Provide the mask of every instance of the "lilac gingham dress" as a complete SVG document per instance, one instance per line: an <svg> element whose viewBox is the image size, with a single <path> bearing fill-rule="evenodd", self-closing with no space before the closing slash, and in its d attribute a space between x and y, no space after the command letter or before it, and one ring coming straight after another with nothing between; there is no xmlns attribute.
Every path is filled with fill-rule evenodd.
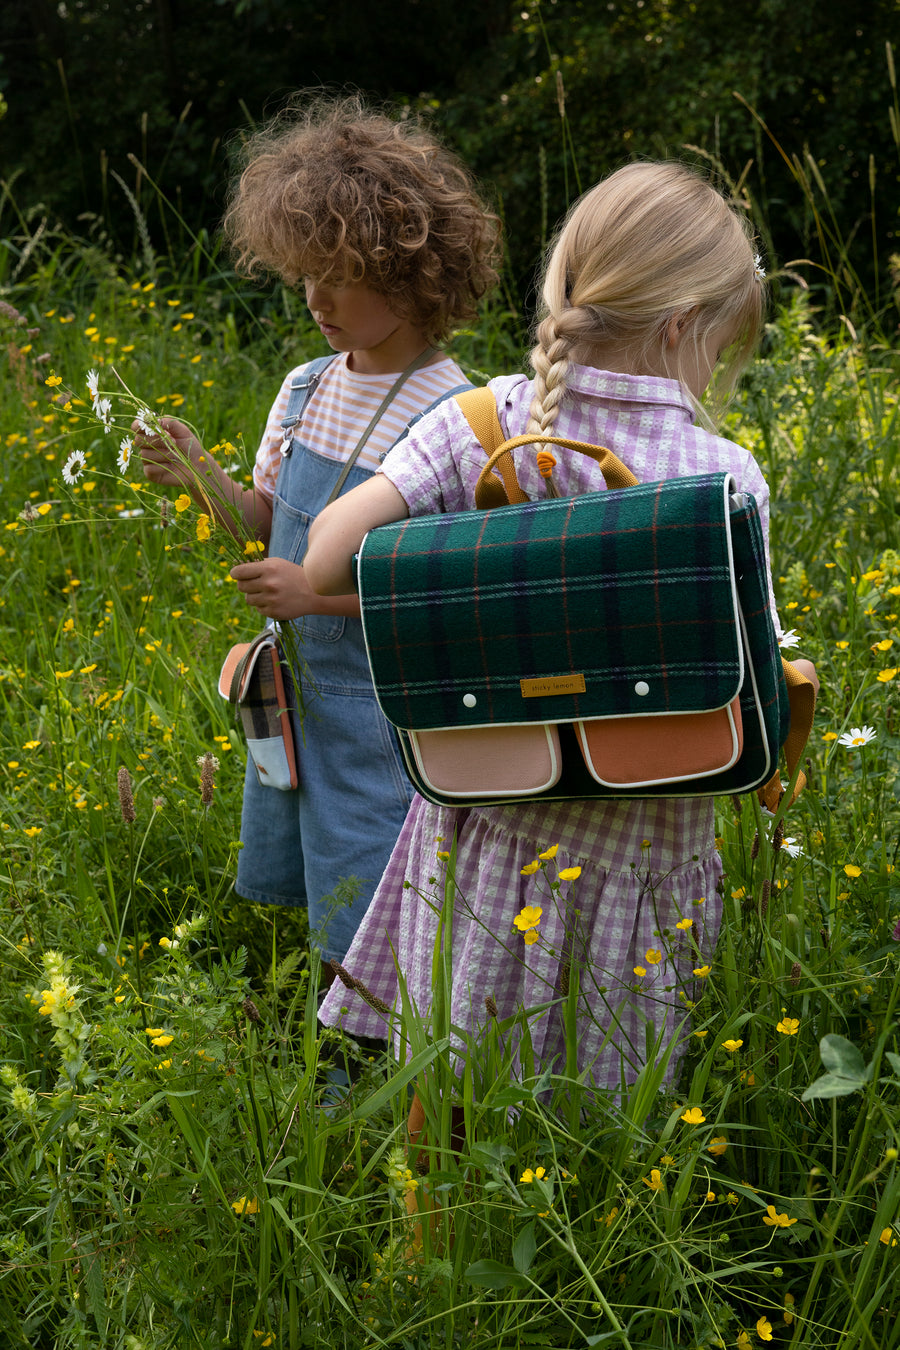
<svg viewBox="0 0 900 1350"><path fill-rule="evenodd" d="M452 1023L476 1035L496 1009L499 1018L555 1000L553 1006L532 1019L530 1028L536 1059L563 1068L564 1048L560 1003L571 961L580 964L581 997L577 1065L602 1089L633 1080L646 1059L648 1037L665 1047L685 1017L683 998L690 995L694 969L711 961L721 916L720 861L715 848L713 802L710 798L542 802L487 808L443 808L416 796L378 889L344 963L347 971L384 1005L399 1007L395 957L420 1014L427 1015L446 863L437 857L457 839L452 945ZM768 490L757 464L747 451L694 425L691 400L675 380L608 373L573 364L553 433L611 448L642 481L722 470L733 472L739 489L755 495L768 547ZM424 420L385 460L382 470L405 498L411 515L470 509L485 455L452 399ZM319 1010L321 1021L357 1035L385 1036L387 1020L355 991L336 981ZM525 429L533 386L521 375L491 381L502 424L510 437ZM562 496L604 488L603 480L594 462L560 449L553 477ZM531 499L545 495L531 447L514 451L520 484ZM512 920L526 906L542 906L538 942L527 946ZM582 873L551 896L547 881L572 866ZM559 850L539 871L524 876L520 870L554 844Z"/></svg>

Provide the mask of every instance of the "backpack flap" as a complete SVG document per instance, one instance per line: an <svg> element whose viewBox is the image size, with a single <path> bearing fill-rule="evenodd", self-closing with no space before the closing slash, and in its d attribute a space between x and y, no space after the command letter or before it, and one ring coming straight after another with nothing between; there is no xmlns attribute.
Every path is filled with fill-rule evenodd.
<svg viewBox="0 0 900 1350"><path fill-rule="evenodd" d="M378 700L388 720L407 734L420 774L441 791L425 760L469 788L453 795L482 800L493 795L532 796L552 791L561 771L556 724L574 723L591 780L616 792L727 770L741 754L740 691L744 675L744 656L733 570L729 515L730 474L715 474L476 512L417 517L370 531L361 547L358 573L365 636ZM488 727L493 739L441 737L432 733ZM618 725L609 750L604 749L602 721ZM687 753L672 771L671 746L678 739ZM714 713L713 733L696 718Z"/></svg>

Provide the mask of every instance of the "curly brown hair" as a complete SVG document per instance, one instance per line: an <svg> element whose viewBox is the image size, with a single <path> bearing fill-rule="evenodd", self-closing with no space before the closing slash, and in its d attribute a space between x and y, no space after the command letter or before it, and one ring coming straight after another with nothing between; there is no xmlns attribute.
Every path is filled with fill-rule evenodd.
<svg viewBox="0 0 900 1350"><path fill-rule="evenodd" d="M431 342L444 338L451 328L476 317L478 301L497 283L501 247L499 219L483 203L465 166L413 117L398 120L368 108L359 97L305 99L302 95L242 146L243 171L233 185L223 227L240 270L252 277L271 272L293 286L303 277L339 283L362 282L389 300L392 312L414 324Z"/></svg>

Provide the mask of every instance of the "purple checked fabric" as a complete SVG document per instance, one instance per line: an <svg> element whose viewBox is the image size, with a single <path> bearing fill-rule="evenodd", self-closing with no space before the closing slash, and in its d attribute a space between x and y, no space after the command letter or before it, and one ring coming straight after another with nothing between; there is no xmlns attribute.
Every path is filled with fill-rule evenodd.
<svg viewBox="0 0 900 1350"><path fill-rule="evenodd" d="M476 1038L491 1016L484 999L491 999L500 1017L552 1002L530 1025L534 1049L540 1065L565 1068L561 1002L573 961L581 971L578 1071L588 1069L596 1086L612 1088L634 1079L657 1036L665 1043L687 1022L684 1001L693 991L696 971L712 961L721 916L720 863L715 847L713 806L710 798L548 802L471 809L438 807L416 797L377 891L343 965L383 1004L398 1005L395 957L421 1015L430 1008L432 961L447 863L437 857L456 839L455 902L452 927L452 1022ZM554 434L610 447L643 482L684 475L727 471L756 499L767 548L769 491L751 453L695 425L693 404L676 381L607 373L572 365ZM385 460L382 470L404 496L412 515L470 509L485 455L452 400L425 419ZM319 1010L322 1021L367 1036L386 1036L386 1019L357 993L336 982ZM510 437L523 431L532 394L530 382L518 375L492 381L501 421ZM553 475L561 496L604 490L603 478L594 462L559 449ZM532 450L526 447L514 452L519 481L530 498L545 495ZM537 941L528 946L512 921L525 906L542 907ZM536 872L521 873L554 843L559 851ZM582 874L550 891L558 872L576 867ZM398 1045L404 1030L396 1017L391 1024Z"/></svg>

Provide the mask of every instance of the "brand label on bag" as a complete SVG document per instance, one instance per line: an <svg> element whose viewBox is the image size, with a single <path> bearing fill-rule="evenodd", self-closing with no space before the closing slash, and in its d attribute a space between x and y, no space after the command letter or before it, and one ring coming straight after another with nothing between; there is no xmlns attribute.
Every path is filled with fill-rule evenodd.
<svg viewBox="0 0 900 1350"><path fill-rule="evenodd" d="M585 680L583 674L572 674L552 677L530 678L524 678L520 680L521 693L523 698L534 698L555 695L561 695L585 692Z"/></svg>

